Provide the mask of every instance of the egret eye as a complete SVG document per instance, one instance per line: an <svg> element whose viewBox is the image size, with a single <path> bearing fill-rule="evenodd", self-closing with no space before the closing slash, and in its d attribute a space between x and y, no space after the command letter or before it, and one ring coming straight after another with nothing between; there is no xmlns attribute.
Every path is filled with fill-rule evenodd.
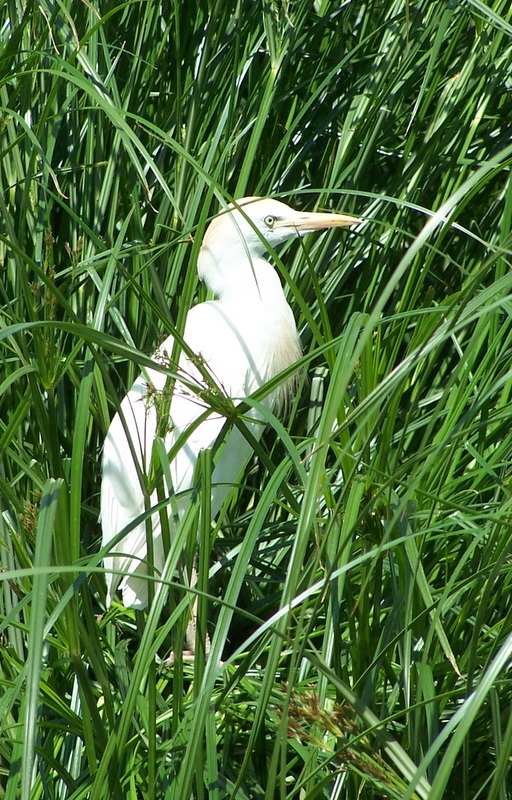
<svg viewBox="0 0 512 800"><path fill-rule="evenodd" d="M274 216L270 215L267 215L264 219L265 224L270 228L273 228L276 220Z"/></svg>

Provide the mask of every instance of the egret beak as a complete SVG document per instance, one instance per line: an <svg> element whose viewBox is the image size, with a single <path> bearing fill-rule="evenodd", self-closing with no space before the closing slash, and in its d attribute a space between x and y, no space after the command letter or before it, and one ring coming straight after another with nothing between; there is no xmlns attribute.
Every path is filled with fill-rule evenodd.
<svg viewBox="0 0 512 800"><path fill-rule="evenodd" d="M347 215L331 213L298 213L292 217L277 220L274 227L295 229L300 234L338 227L343 227L355 225L361 223L361 219Z"/></svg>

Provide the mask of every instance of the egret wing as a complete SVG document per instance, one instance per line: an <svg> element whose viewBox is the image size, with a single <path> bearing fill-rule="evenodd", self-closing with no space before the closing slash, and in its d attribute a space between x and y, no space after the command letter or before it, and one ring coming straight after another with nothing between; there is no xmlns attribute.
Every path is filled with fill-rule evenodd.
<svg viewBox="0 0 512 800"><path fill-rule="evenodd" d="M171 451L180 437L184 440L169 466L179 511L185 507L187 490L192 486L195 467L200 450L212 447L227 420L218 410L210 410L208 399L212 392L236 398L244 397L252 368L241 340L229 319L216 302L199 304L188 313L184 338L195 357L182 352L178 369L184 380L176 382L170 406L168 431L164 439L167 452ZM105 559L105 568L125 573L121 585L125 605L143 607L147 604L146 557L146 522L133 523L144 511L144 484L150 471L153 446L157 430L157 395L167 386L165 373L148 369L146 376L139 376L124 399L110 426L104 445L101 508L104 547L126 526L133 526L115 547L113 554ZM233 431L221 457L221 463L213 474L212 513L217 512L248 458L250 447L238 431ZM151 519L155 569L159 571L163 568L164 558L159 514L154 514ZM162 363L169 359L175 341L170 336L155 353L155 360ZM110 602L121 577L108 572L107 576L108 598ZM151 506L157 503L155 492L150 499ZM217 476L223 485L214 486ZM196 427L195 421L206 414Z"/></svg>

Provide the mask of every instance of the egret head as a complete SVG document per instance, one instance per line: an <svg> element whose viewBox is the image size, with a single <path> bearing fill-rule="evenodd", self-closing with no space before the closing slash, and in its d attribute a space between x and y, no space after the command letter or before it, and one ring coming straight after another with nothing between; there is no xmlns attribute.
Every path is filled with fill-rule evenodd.
<svg viewBox="0 0 512 800"><path fill-rule="evenodd" d="M241 262L245 262L253 270L255 261L263 258L269 247L273 248L288 239L329 228L350 226L361 222L358 218L342 214L301 212L293 209L284 203L273 199L254 197L245 197L228 206L225 210L212 220L205 234L198 261L198 274L216 294L223 289L221 285L231 264L240 270Z"/></svg>

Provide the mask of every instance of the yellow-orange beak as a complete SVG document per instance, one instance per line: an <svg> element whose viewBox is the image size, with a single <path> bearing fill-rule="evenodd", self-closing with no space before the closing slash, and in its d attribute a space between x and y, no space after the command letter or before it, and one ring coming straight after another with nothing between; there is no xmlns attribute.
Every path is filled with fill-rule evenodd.
<svg viewBox="0 0 512 800"><path fill-rule="evenodd" d="M275 228L285 228L294 229L299 233L305 233L337 227L343 227L355 225L361 223L361 219L347 215L331 213L316 213L296 212L294 215L287 218L277 220L275 224Z"/></svg>

